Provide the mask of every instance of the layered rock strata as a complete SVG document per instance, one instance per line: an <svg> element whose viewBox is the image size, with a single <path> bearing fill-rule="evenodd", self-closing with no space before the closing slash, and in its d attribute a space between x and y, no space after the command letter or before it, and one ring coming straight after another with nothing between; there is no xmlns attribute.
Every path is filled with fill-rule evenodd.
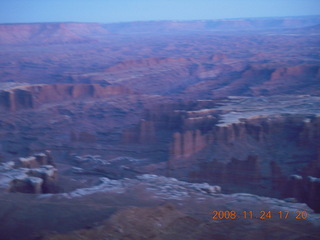
<svg viewBox="0 0 320 240"><path fill-rule="evenodd" d="M305 202L316 212L320 212L320 178L317 178L309 176L307 177L303 177L299 175L291 175L287 180L285 186L283 190L283 197L288 198L293 198L300 202Z"/></svg>
<svg viewBox="0 0 320 240"><path fill-rule="evenodd" d="M166 163L167 171L163 170L163 165L159 164L157 173L197 182L205 181L222 184L227 191L254 191L254 193L277 197L281 197L286 184L286 180L290 175L304 172L304 176L319 177L318 162L319 157L320 119L318 111L312 111L318 103L312 101L306 106L306 99L312 99L308 96L300 96L290 101L291 97L259 98L231 97L227 100L210 100L193 103L168 106L156 107L154 111L149 111L137 127L124 133L124 139L127 144L136 142L153 148L162 146L163 151L168 153ZM300 198L298 199L312 205L313 200L304 201ZM281 104L277 103L277 99L281 99Z"/></svg>
<svg viewBox="0 0 320 240"><path fill-rule="evenodd" d="M1 173L1 188L6 191L10 192L31 193L38 194L42 193L57 192L57 170L53 161L50 151L46 151L45 153L40 153L30 157L24 158L19 158L17 163L11 162L2 164L0 169Z"/></svg>
<svg viewBox="0 0 320 240"><path fill-rule="evenodd" d="M123 94L128 94L133 92L123 87L117 86L104 86L97 84L42 84L40 85L31 85L16 87L12 89L2 90L0 92L0 111L14 111L37 108L43 104L48 103L58 102L70 100L76 100L90 98L102 98L108 96Z"/></svg>

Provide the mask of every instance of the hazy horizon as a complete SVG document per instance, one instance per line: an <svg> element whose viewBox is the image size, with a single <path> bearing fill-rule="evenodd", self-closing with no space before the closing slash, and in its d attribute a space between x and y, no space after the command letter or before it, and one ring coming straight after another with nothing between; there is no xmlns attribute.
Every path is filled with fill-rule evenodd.
<svg viewBox="0 0 320 240"><path fill-rule="evenodd" d="M272 0L268 1L244 0L226 0L222 2L215 0L190 0L186 1L178 0L164 0L160 1L152 0L121 0L117 1L99 0L83 1L85 0L70 0L66 1L60 0L6 0L0 2L0 23L29 23L52 22L93 22L110 23L123 22L146 21L161 21L165 20L182 21L219 19L250 18L279 17L311 16L314 15L320 15L320 1L316 0Z"/></svg>

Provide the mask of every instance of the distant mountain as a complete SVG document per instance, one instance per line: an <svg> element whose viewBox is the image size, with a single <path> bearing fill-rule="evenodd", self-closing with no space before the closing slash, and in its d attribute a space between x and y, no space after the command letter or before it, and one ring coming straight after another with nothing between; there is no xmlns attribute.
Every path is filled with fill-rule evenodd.
<svg viewBox="0 0 320 240"><path fill-rule="evenodd" d="M200 20L194 21L158 21L138 22L116 23L110 24L88 23L50 23L0 24L0 44L50 44L73 43L79 43L96 41L110 35L110 33L117 34L123 34L144 33L148 34L179 33L190 33L202 31L210 32L243 31L276 30L303 28L314 26L320 23L320 16L310 16L308 17L255 18L241 19Z"/></svg>
<svg viewBox="0 0 320 240"><path fill-rule="evenodd" d="M309 27L320 23L320 16L310 16L306 17L287 17L265 18L232 19L207 20L185 21L160 21L138 22L117 23L104 25L105 28L114 33L157 33L183 31L238 31L261 30L281 29Z"/></svg>
<svg viewBox="0 0 320 240"><path fill-rule="evenodd" d="M100 25L96 23L36 23L32 24L0 24L0 44L12 44L27 43L31 44L46 43L59 43L82 42L93 41L95 37L108 34L107 30Z"/></svg>

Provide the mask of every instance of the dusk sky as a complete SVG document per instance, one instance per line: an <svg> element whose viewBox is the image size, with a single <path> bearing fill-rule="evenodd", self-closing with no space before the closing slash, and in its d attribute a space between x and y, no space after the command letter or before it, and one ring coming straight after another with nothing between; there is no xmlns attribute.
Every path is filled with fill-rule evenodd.
<svg viewBox="0 0 320 240"><path fill-rule="evenodd" d="M194 20L228 18L257 17L288 16L320 15L320 0L1 0L0 5L0 23L48 22L121 22L134 21L157 20Z"/></svg>

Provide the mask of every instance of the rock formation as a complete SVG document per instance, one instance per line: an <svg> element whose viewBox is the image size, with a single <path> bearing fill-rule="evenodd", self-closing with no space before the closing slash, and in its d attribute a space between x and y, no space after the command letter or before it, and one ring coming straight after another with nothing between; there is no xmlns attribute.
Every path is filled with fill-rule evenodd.
<svg viewBox="0 0 320 240"><path fill-rule="evenodd" d="M308 177L304 177L297 175L292 175L287 179L286 184L282 191L283 191L283 197L288 198L294 198L298 200L300 202L305 202L316 212L320 212L320 179L318 178L313 177L309 176Z"/></svg>
<svg viewBox="0 0 320 240"><path fill-rule="evenodd" d="M32 109L41 106L42 104L49 103L65 101L70 100L92 98L102 98L106 96L109 96L132 93L133 92L123 87L115 86L103 86L99 84L46 84L36 85L23 86L5 90L0 90L0 111L16 111L26 109Z"/></svg>
<svg viewBox="0 0 320 240"><path fill-rule="evenodd" d="M200 151L208 145L211 141L207 136L201 134L201 131L199 129L191 131L191 130L182 133L182 134L178 132L173 134L173 140L171 153L172 155L171 159L185 159L195 154Z"/></svg>
<svg viewBox="0 0 320 240"><path fill-rule="evenodd" d="M267 99L251 105L251 98L230 98L230 101L234 101L237 108L229 110L224 103L216 100L163 107L155 107L153 111L148 111L143 121L135 128L123 133L127 143L139 142L140 136L150 136L147 141L141 142L145 145L153 142L154 146L148 145L150 149L161 145L168 154L167 159L167 175L197 182L201 181L238 186L250 185L256 193L280 197L282 190L286 184L286 179L290 174L295 174L303 165L310 176L318 176L315 172L317 163L312 160L319 158L319 145L317 140L320 139L319 128L319 114L312 114L303 107L300 114L287 114L286 102L281 109L276 110L277 114L253 114L246 116L247 112L251 112L260 109L259 105ZM297 158L295 154L305 154L303 159ZM244 108L240 107L239 99L244 102ZM239 191L239 188L235 187L232 191ZM146 124L152 128L141 127ZM273 112L276 107L272 106ZM284 114L279 114L282 110Z"/></svg>
<svg viewBox="0 0 320 240"><path fill-rule="evenodd" d="M33 103L32 96L30 92L22 89L16 89L12 91L1 91L0 94L1 101L0 104L0 110L5 111L12 111L20 109L24 109L33 108Z"/></svg>
<svg viewBox="0 0 320 240"><path fill-rule="evenodd" d="M48 150L44 152L46 153L38 153L33 156L25 158L19 158L18 161L17 166L21 168L37 168L43 165L50 165L55 166L50 150L49 152Z"/></svg>
<svg viewBox="0 0 320 240"><path fill-rule="evenodd" d="M9 188L9 192L15 193L18 192L23 193L27 193L38 194L43 193L42 188L43 184L43 180L41 178L37 177L25 177L27 178L20 179L16 179L12 180L10 190Z"/></svg>
<svg viewBox="0 0 320 240"><path fill-rule="evenodd" d="M53 161L50 150L43 153L39 153L29 157L25 158L19 158L16 164L3 164L2 168L0 168L1 173L3 176L1 183L1 187L10 192L32 193L37 194L44 193L57 192L57 170Z"/></svg>

